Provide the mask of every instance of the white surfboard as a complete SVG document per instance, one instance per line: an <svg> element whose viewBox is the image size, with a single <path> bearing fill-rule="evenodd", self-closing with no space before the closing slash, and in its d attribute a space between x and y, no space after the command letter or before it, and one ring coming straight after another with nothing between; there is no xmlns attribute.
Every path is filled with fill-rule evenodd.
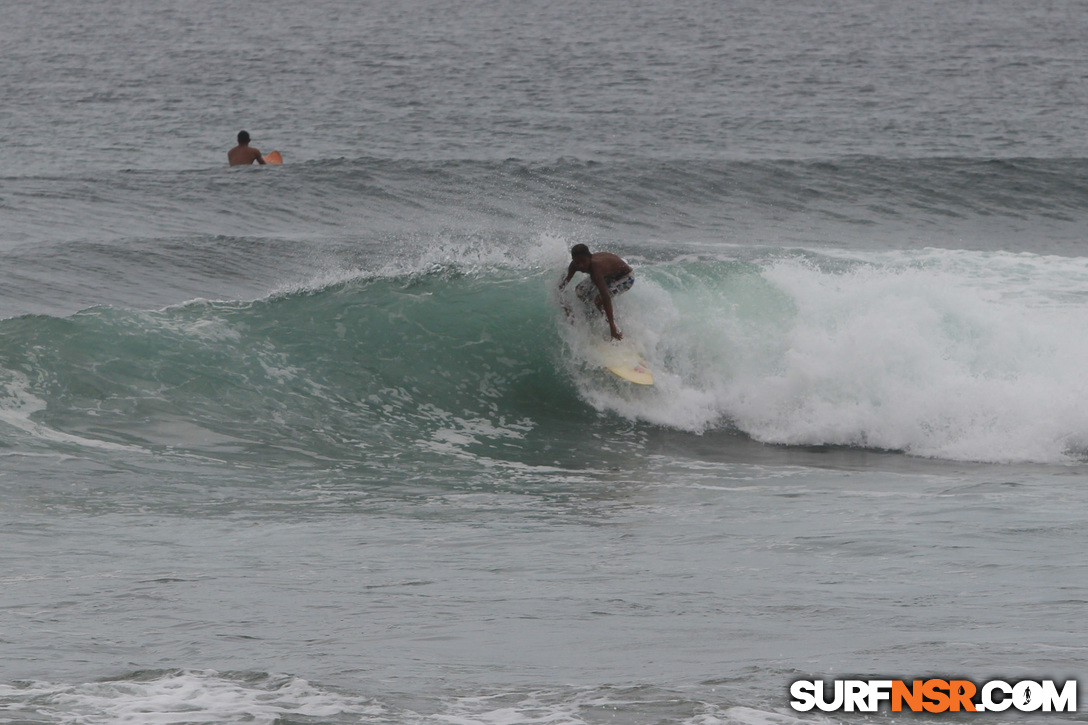
<svg viewBox="0 0 1088 725"><path fill-rule="evenodd" d="M600 343L596 348L602 367L622 379L634 384L651 386L654 382L653 375L646 362L632 346L623 344Z"/></svg>

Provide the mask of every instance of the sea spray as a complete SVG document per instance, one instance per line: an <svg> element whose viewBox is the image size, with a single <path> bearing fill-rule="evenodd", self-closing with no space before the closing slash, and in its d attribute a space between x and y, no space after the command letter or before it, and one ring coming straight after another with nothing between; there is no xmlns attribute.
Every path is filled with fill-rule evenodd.
<svg viewBox="0 0 1088 725"><path fill-rule="evenodd" d="M1080 459L1088 436L1088 387L1080 375L1088 341L1069 331L1088 328L1088 308L1075 286L1086 275L1082 263L1061 258L929 250L890 258L855 253L846 258L807 254L774 255L755 262L682 262L640 270L641 294L617 300L618 313L633 338L643 340L659 383L653 392L614 389L582 379L581 392L597 409L697 433L728 425L760 441L791 445L841 445L905 451L919 456L984 461L1059 461Z"/></svg>

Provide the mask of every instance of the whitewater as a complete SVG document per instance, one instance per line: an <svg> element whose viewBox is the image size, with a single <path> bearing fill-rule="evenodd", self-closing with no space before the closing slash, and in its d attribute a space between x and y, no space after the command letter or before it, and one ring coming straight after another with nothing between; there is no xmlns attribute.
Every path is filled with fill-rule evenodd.
<svg viewBox="0 0 1088 725"><path fill-rule="evenodd" d="M50 0L4 7L0 71L0 641L0 723L484 724L945 722L946 714L801 713L790 707L790 683L814 679L1082 680L1088 663L1085 512L1088 508L1088 256L1085 252L1088 107L1080 91L1088 13L1074 1L1027 8L1008 1L880 8L865 2L486 2L149 4ZM629 386L597 364L607 326L558 287L575 243L622 255L635 270L635 286L614 301L618 326L654 370L654 387ZM228 168L225 153L243 127L262 151L281 150L283 166ZM1079 712L982 714L974 719L1083 723Z"/></svg>

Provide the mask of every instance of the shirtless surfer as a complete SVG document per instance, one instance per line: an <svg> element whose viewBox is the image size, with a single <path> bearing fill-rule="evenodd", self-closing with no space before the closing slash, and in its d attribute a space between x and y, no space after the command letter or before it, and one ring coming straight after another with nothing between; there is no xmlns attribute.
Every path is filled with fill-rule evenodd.
<svg viewBox="0 0 1088 725"><path fill-rule="evenodd" d="M591 253L585 244L576 244L571 250L572 259L565 278L558 287L562 290L578 271L590 276L578 284L575 291L580 300L587 302L592 299L598 310L603 310L608 320L612 339L621 340L622 336L615 323L612 302L612 298L630 289L634 282L633 272L630 266L619 256L605 252Z"/></svg>
<svg viewBox="0 0 1088 725"><path fill-rule="evenodd" d="M261 153L258 149L249 146L250 140L250 135L244 130L239 132L237 137L238 145L228 151L228 159L230 166L245 165L250 165L255 161L259 164L263 165L266 163Z"/></svg>

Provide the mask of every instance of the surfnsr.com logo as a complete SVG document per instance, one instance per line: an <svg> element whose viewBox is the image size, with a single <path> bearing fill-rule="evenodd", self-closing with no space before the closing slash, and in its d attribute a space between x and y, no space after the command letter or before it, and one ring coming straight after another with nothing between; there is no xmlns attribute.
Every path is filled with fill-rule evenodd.
<svg viewBox="0 0 1088 725"><path fill-rule="evenodd" d="M831 684L820 680L797 680L790 686L791 706L796 711L807 712L816 708L822 711L877 712L885 703L892 712L908 711L933 713L954 712L1002 712L1011 708L1023 712L1077 712L1077 681L1070 680L1059 686L1052 680L1008 682L995 680L979 685L967 679L890 680L874 680L834 680Z"/></svg>

